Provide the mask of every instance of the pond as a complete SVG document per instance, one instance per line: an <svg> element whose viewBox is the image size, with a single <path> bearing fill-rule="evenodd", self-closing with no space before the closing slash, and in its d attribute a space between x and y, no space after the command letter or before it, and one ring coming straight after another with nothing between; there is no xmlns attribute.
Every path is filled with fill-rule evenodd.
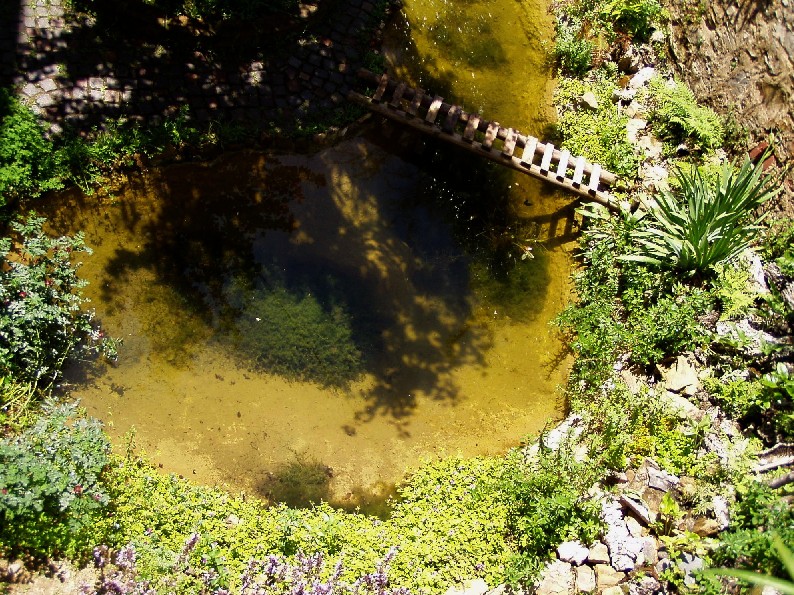
<svg viewBox="0 0 794 595"><path fill-rule="evenodd" d="M94 309L108 333L123 339L118 366L89 365L69 370L70 389L91 414L103 420L121 451L134 427L134 442L167 472L296 505L323 499L339 506L376 511L406 472L430 457L502 453L562 414L561 391L569 369L564 347L549 322L569 298L570 251L576 246L571 200L516 174L388 125L376 125L367 134L311 155L273 155L252 151L229 153L210 163L176 164L130 179L116 195L86 197L75 191L64 196L57 211L48 213L53 230L62 233L83 230L94 253L81 268ZM551 104L545 74L538 88L513 103L487 103L493 88L451 85L449 97L482 97L484 112L533 134L548 120L537 116ZM501 39L523 38L523 51L504 47L497 63L471 65L475 80L486 81L490 70L525 63L530 33L516 28L491 33ZM445 77L440 71L404 72L427 87ZM391 59L400 61L404 23L393 31ZM521 23L526 6L512 1L504 3ZM419 33L409 51L424 53ZM485 10L479 3L468 2L466 9ZM496 85L510 94L509 83Z"/></svg>

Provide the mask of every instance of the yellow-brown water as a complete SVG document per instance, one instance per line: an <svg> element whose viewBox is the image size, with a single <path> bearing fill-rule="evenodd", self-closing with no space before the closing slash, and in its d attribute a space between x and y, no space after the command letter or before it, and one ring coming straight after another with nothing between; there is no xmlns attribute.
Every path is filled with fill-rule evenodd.
<svg viewBox="0 0 794 595"><path fill-rule="evenodd" d="M568 372L560 340L548 323L568 300L569 251L573 248L569 197L555 195L524 177L501 171L443 146L403 137L395 128L349 141L311 156L270 156L255 152L228 154L212 163L176 165L135 178L114 198L72 196L66 207L50 215L53 228L60 232L82 229L95 252L81 271L92 282L87 291L107 332L124 339L117 368L72 372L73 393L92 414L105 421L119 446L133 427L136 443L164 468L203 483L217 483L297 504L322 498L344 506L366 505L385 493L425 457L501 453L561 414L560 390ZM349 315L363 358L364 374L349 385L329 388L268 373L250 354L261 320L242 302L230 313L224 301L256 300L256 291L234 293L236 285L267 286L275 278L301 300L336 305ZM444 80L460 101L481 102L485 116L538 135L551 103L537 36L524 26L489 31L501 40L499 59L471 65L467 74L478 86L457 79L438 55L434 74L426 65L417 76L425 87ZM527 4L501 2L493 28L505 21L545 24L545 6L534 6L537 20L527 19ZM419 33L410 54L425 54ZM480 3L466 2L465 9L486 10ZM407 2L406 13L410 21L415 3ZM392 48L402 44L399 27ZM389 53L399 64L401 52Z"/></svg>

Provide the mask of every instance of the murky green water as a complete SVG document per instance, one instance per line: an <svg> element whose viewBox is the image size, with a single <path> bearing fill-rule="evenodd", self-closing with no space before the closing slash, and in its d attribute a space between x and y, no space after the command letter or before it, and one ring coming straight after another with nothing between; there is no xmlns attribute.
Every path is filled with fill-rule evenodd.
<svg viewBox="0 0 794 595"><path fill-rule="evenodd" d="M228 154L212 163L176 165L132 179L117 196L86 198L73 193L59 212L48 214L58 232L83 229L95 253L83 267L95 309L109 333L125 339L118 367L72 370L73 391L92 414L104 419L119 444L133 427L137 441L161 467L207 483L219 483L296 504L321 498L346 507L375 502L425 457L502 452L559 415L567 365L559 339L547 323L568 300L569 251L574 237L569 198L554 195L527 179L387 125L312 156L270 156L255 152ZM443 79L462 102L481 102L485 115L536 134L551 101L544 75L524 76L539 69L538 45L546 8L510 2L461 4L457 9L481 16L487 8L500 19L476 20L484 39L501 39L493 57L469 63L465 82L445 73L458 72L473 46L469 34L455 37L459 13L437 18L447 31L412 26L415 42L408 53L391 52L393 58L423 66L409 74L428 88ZM428 62L430 39L455 49L456 60ZM419 14L411 2L405 7L409 22ZM400 27L391 42L399 46Z"/></svg>

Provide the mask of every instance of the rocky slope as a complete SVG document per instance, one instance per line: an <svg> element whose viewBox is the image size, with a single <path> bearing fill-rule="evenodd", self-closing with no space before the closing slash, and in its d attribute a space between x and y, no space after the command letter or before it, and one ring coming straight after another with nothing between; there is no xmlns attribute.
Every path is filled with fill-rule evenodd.
<svg viewBox="0 0 794 595"><path fill-rule="evenodd" d="M743 148L749 150L773 135L776 158L780 164L794 164L794 3L790 0L722 0L694 3L675 0L671 5L672 33L669 49L679 75L693 90L700 100L722 114L731 114L739 126L745 129L748 135ZM784 192L778 200L777 209L794 216L794 176L788 175Z"/></svg>

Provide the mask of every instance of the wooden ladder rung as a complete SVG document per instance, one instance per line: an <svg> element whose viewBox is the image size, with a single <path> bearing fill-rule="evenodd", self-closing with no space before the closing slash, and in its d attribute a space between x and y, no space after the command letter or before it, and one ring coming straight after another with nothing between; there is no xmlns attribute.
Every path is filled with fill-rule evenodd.
<svg viewBox="0 0 794 595"><path fill-rule="evenodd" d="M432 101L427 113L425 120L424 120L426 124L431 125L435 123L435 120L441 107L443 102L443 98L439 96L435 96Z"/></svg>
<svg viewBox="0 0 794 595"><path fill-rule="evenodd" d="M455 131L455 127L462 112L461 108L456 105L450 107L447 116L442 126L442 130L446 133L451 134Z"/></svg>
<svg viewBox="0 0 794 595"><path fill-rule="evenodd" d="M574 173L573 178L573 186L577 189L581 187L582 177L583 177L586 160L583 156L579 156L576 160L576 164Z"/></svg>
<svg viewBox="0 0 794 595"><path fill-rule="evenodd" d="M410 117L415 117L423 99L424 93L421 89L417 89L412 100L410 104L406 115Z"/></svg>
<svg viewBox="0 0 794 595"><path fill-rule="evenodd" d="M568 163L570 158L570 152L566 150L561 152L559 159L556 176L558 181L563 181L566 176Z"/></svg>
<svg viewBox="0 0 794 595"><path fill-rule="evenodd" d="M393 94L392 99L388 106L394 109L401 109L401 100L404 93L406 89L406 84L401 82L396 87Z"/></svg>
<svg viewBox="0 0 794 595"><path fill-rule="evenodd" d="M494 141L496 139L500 125L496 122L490 122L485 133L485 138L482 144L482 148L487 151L490 151Z"/></svg>
<svg viewBox="0 0 794 595"><path fill-rule="evenodd" d="M526 140L521 160L521 163L527 167L531 166L533 163L538 141L537 137L530 136Z"/></svg>
<svg viewBox="0 0 794 595"><path fill-rule="evenodd" d="M588 194L594 195L597 193L602 167L598 164L593 164L588 189Z"/></svg>
<svg viewBox="0 0 794 595"><path fill-rule="evenodd" d="M510 158L513 154L515 149L516 143L518 136L518 134L513 128L508 128L502 152L502 156L506 158Z"/></svg>
<svg viewBox="0 0 794 595"><path fill-rule="evenodd" d="M475 132L477 131L480 121L479 116L475 115L469 115L468 122L463 134L463 140L469 143L473 142Z"/></svg>
<svg viewBox="0 0 794 595"><path fill-rule="evenodd" d="M548 174L553 154L554 148L553 144L549 143L546 143L540 167L541 171L544 175Z"/></svg>
<svg viewBox="0 0 794 595"><path fill-rule="evenodd" d="M380 81L375 93L372 97L372 102L380 103L385 92L388 84L388 75L384 73L381 77Z"/></svg>

